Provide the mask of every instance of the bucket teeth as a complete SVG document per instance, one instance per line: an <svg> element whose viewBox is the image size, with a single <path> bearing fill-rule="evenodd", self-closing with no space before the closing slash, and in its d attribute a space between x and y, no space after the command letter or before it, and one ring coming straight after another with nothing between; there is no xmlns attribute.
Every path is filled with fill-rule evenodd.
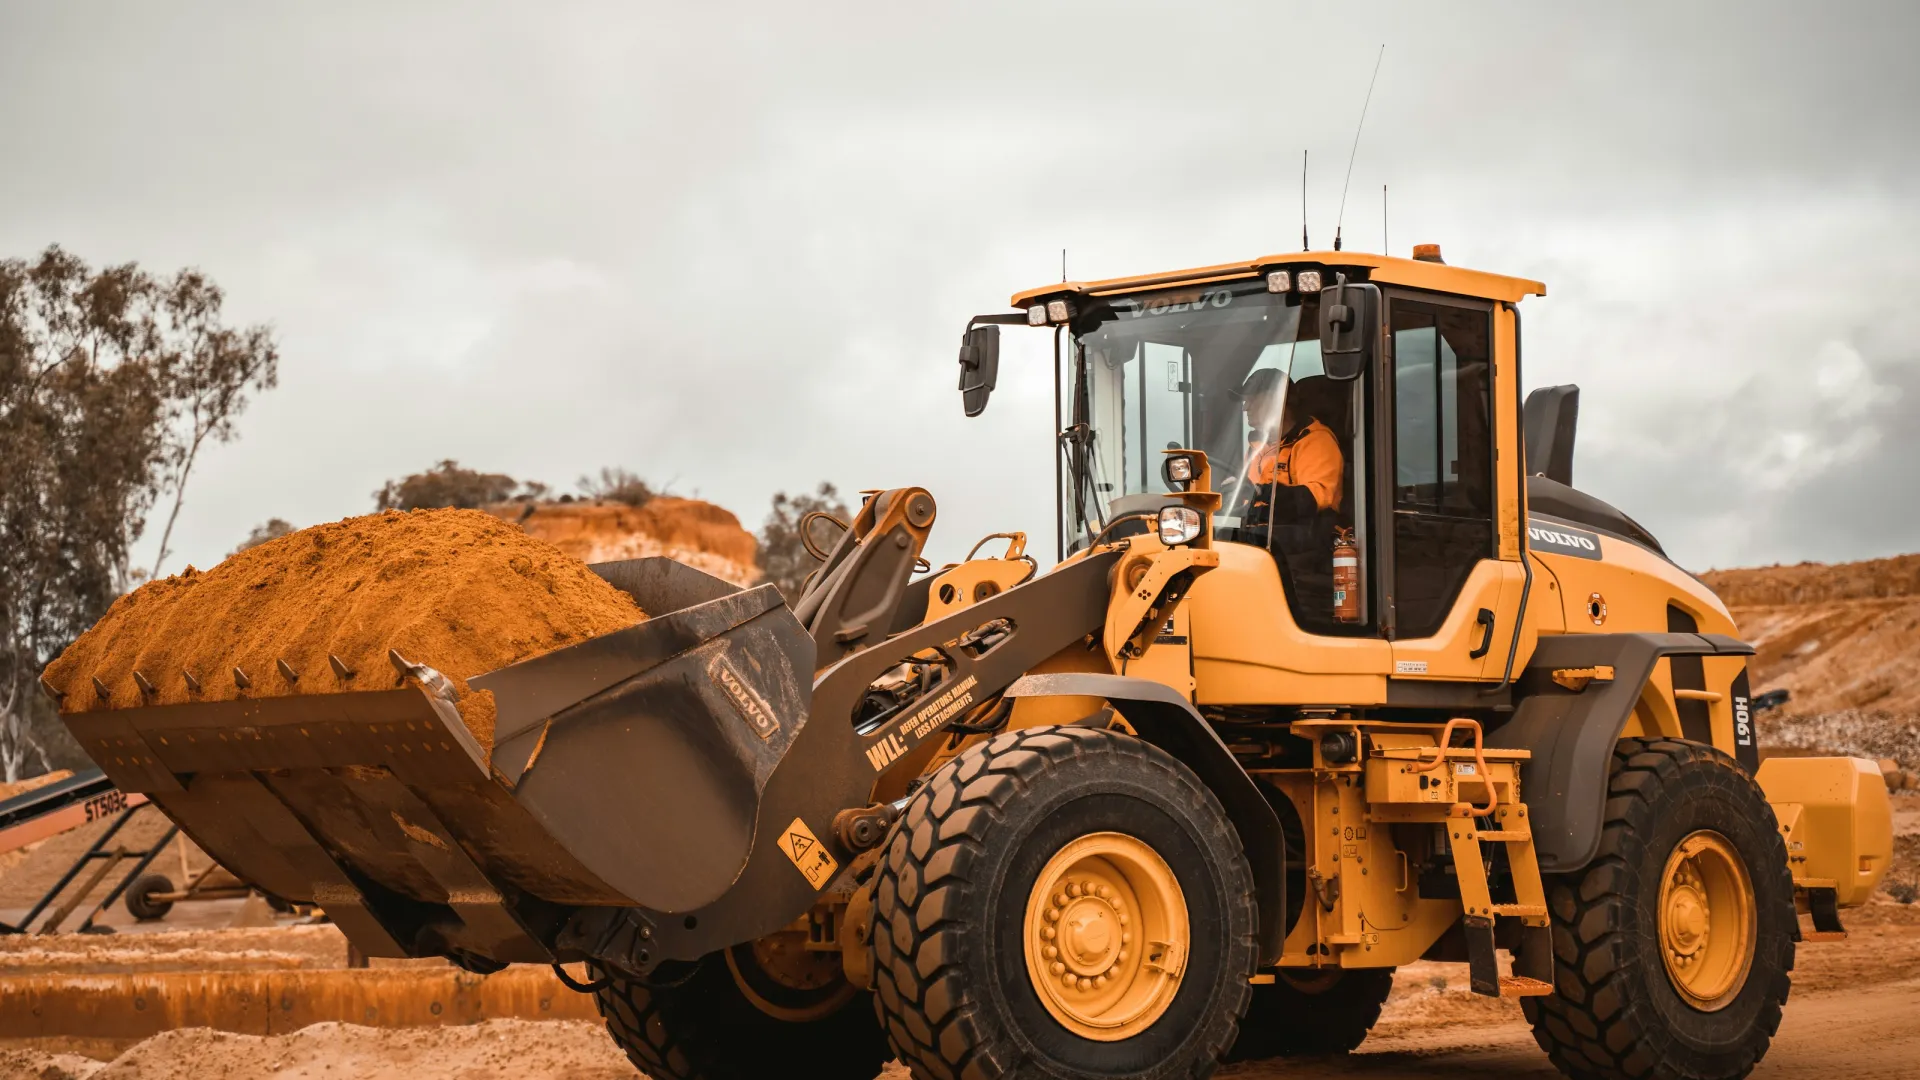
<svg viewBox="0 0 1920 1080"><path fill-rule="evenodd" d="M92 684L98 698L102 701L111 701L111 694L107 686L97 676L92 678Z"/></svg>
<svg viewBox="0 0 1920 1080"><path fill-rule="evenodd" d="M241 689L246 689L252 686L251 680L248 676L238 665L233 667L232 672L236 686Z"/></svg>
<svg viewBox="0 0 1920 1080"><path fill-rule="evenodd" d="M64 699L65 693L55 687L42 675L38 680L39 685L44 694L58 706Z"/></svg>
<svg viewBox="0 0 1920 1080"><path fill-rule="evenodd" d="M189 670L182 668L182 675L190 693L197 695L201 692L201 683Z"/></svg>
<svg viewBox="0 0 1920 1080"><path fill-rule="evenodd" d="M350 680L355 677L356 672L348 667L337 655L329 654L328 661L336 677L342 680Z"/></svg>
<svg viewBox="0 0 1920 1080"><path fill-rule="evenodd" d="M390 649L388 655L389 661L403 677L411 676L419 680L428 692L451 704L456 700L456 692L450 680L437 670L423 664L410 663L394 649Z"/></svg>
<svg viewBox="0 0 1920 1080"><path fill-rule="evenodd" d="M157 688L145 677L143 673L136 669L132 673L132 677L143 696L151 697L157 694Z"/></svg>
<svg viewBox="0 0 1920 1080"><path fill-rule="evenodd" d="M290 683L297 683L299 676L298 672L283 659L276 659L276 666L280 674Z"/></svg>

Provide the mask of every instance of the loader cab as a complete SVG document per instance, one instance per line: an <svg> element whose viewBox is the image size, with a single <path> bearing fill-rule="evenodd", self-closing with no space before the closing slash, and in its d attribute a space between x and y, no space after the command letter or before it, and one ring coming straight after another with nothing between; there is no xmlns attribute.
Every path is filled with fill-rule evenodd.
<svg viewBox="0 0 1920 1080"><path fill-rule="evenodd" d="M1040 289L1014 297L1058 333L1061 417L1060 548L1064 558L1104 537L1148 528L1136 514L1172 500L1159 464L1169 448L1199 449L1207 453L1222 503L1212 522L1215 543L1261 550L1277 569L1292 626L1313 637L1392 641L1393 671L1480 678L1504 653L1517 611L1519 544L1498 523L1518 520L1518 453L1502 458L1495 448L1519 429L1512 371L1496 380L1497 352L1514 350L1514 301L1542 287L1530 282L1389 257L1308 253L1170 275ZM1340 280L1370 291L1360 356L1336 356L1323 322ZM1264 380L1282 387L1281 417L1252 415L1246 389Z"/></svg>

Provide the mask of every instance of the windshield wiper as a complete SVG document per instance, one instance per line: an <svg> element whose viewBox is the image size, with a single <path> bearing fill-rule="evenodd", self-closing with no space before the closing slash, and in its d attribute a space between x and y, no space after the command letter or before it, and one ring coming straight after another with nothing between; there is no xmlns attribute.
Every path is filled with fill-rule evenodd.
<svg viewBox="0 0 1920 1080"><path fill-rule="evenodd" d="M1073 526L1076 531L1085 526L1089 535L1096 534L1105 524L1098 510L1099 503L1097 486L1092 474L1094 442L1090 424L1080 423L1072 425L1057 434L1058 451L1068 456L1066 469L1071 487L1069 495Z"/></svg>

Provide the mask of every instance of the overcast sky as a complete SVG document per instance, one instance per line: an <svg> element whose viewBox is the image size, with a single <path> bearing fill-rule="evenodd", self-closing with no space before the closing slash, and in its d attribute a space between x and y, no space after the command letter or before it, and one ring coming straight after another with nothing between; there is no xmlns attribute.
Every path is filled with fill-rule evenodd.
<svg viewBox="0 0 1920 1080"><path fill-rule="evenodd" d="M1526 382L1584 387L1575 481L1642 520L1690 568L1920 551L1920 300L1920 5L1616 5L1543 15L1540 5L900 5L104 5L0 3L0 255L29 256L54 241L92 261L204 267L228 292L230 317L277 328L283 375L194 476L169 569L213 563L269 516L303 525L368 511L380 483L445 458L570 489L579 475L615 464L731 508L755 529L775 489L926 485L942 507L932 556L957 558L981 532L1023 527L1050 556L1053 526L1047 338L1013 331L990 410L967 422L954 392L956 339L965 319L1061 272L1082 279L1233 260L1298 247L1301 149L1312 152L1307 202L1316 247L1331 240L1353 128L1379 45L1388 45L1345 209L1348 247L1379 250L1381 185L1390 185L1392 250L1438 241L1449 262L1547 281L1548 297L1526 301Z"/></svg>

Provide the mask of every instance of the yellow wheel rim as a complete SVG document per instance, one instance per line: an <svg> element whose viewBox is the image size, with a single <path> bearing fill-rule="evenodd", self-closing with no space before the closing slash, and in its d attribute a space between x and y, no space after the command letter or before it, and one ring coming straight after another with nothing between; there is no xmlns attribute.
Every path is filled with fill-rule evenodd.
<svg viewBox="0 0 1920 1080"><path fill-rule="evenodd" d="M1189 951L1190 925L1184 894L1167 863L1147 843L1119 832L1098 832L1067 844L1044 865L1028 898L1024 922L1026 968L1038 998L1053 1017L1074 1034L1098 1041L1120 1041L1146 1030L1161 1017L1177 993Z"/></svg>
<svg viewBox="0 0 1920 1080"><path fill-rule="evenodd" d="M839 952L808 950L806 932L783 931L728 950L724 958L738 988L761 1012L796 1024L821 1019L839 1010L856 995L856 989L844 980Z"/></svg>
<svg viewBox="0 0 1920 1080"><path fill-rule="evenodd" d="M1756 935L1756 918L1749 875L1743 861L1730 842L1718 832L1702 830L1687 836L1669 855L1662 878L1658 913L1660 946L1669 978L1684 1000L1698 1010L1715 1011L1728 1005L1741 990L1750 971Z"/></svg>

